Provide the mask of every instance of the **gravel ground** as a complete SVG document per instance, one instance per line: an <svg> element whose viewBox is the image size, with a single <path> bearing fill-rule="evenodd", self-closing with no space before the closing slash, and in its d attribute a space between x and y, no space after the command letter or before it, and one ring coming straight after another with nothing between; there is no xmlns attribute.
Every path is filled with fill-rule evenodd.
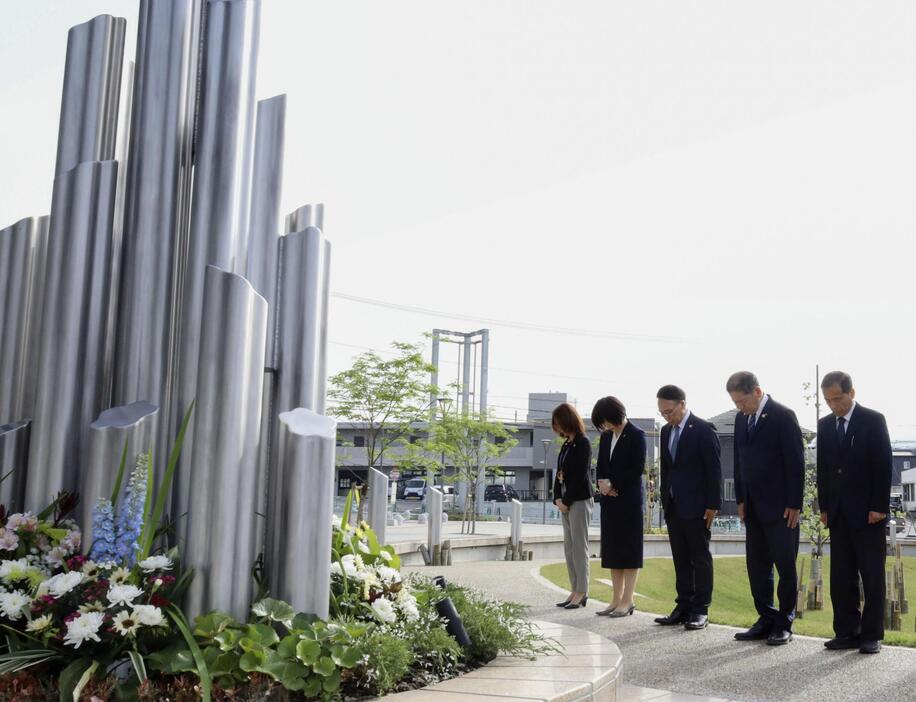
<svg viewBox="0 0 916 702"><path fill-rule="evenodd" d="M560 610L553 605L566 595L537 574L544 562L515 562L485 561L438 568L411 568L427 574L443 574L448 578L488 591L499 598L529 604L532 618L555 621L596 632L614 641L624 653L623 680L625 684L752 702L871 700L886 702L916 700L916 649L885 646L877 656L861 655L857 651L827 652L822 639L798 636L786 646L771 647L762 642L735 642L733 627L711 625L704 631L688 632L679 627L660 627L651 620L657 615L637 611L631 618L611 619L594 615L605 604L591 601L586 608L572 611Z"/></svg>

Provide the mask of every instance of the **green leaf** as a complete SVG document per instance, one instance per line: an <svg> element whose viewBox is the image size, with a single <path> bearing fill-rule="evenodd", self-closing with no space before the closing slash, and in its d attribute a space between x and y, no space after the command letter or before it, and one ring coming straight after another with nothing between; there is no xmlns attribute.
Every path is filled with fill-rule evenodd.
<svg viewBox="0 0 916 702"><path fill-rule="evenodd" d="M227 628L215 636L214 639L222 651L231 651L236 648L241 638L241 634L237 629Z"/></svg>
<svg viewBox="0 0 916 702"><path fill-rule="evenodd" d="M117 507L118 499L120 493L126 468L128 449L128 439L125 438L124 446L122 452L119 466L110 500L113 507Z"/></svg>
<svg viewBox="0 0 916 702"><path fill-rule="evenodd" d="M172 619L183 636L194 659L196 666L196 671L201 683L201 691L203 702L211 702L212 681L201 651L189 627L186 619L181 611L173 604L166 607L166 612ZM188 416L184 418L187 420Z"/></svg>
<svg viewBox="0 0 916 702"><path fill-rule="evenodd" d="M325 678L322 685L324 692L334 692L339 689L341 682L340 672L336 671L333 674Z"/></svg>
<svg viewBox="0 0 916 702"><path fill-rule="evenodd" d="M196 617L194 623L194 636L205 639L214 639L221 633L229 627L237 624L234 618L227 614L217 611Z"/></svg>
<svg viewBox="0 0 916 702"><path fill-rule="evenodd" d="M297 655L296 648L301 639L299 635L290 635L283 638L280 642L277 648L277 653L284 658L295 658Z"/></svg>
<svg viewBox="0 0 916 702"><path fill-rule="evenodd" d="M339 644L331 647L331 655L332 659L337 666L341 668L353 668L359 663L362 657L360 652L355 646L346 646Z"/></svg>
<svg viewBox="0 0 916 702"><path fill-rule="evenodd" d="M267 660L258 670L268 675L290 689L302 689L305 679L310 673L309 669L297 661L286 659L272 651L268 653Z"/></svg>
<svg viewBox="0 0 916 702"><path fill-rule="evenodd" d="M318 616L310 613L297 613L292 621L292 630L299 631L311 630L313 623L319 620Z"/></svg>
<svg viewBox="0 0 916 702"><path fill-rule="evenodd" d="M322 678L318 676L311 676L306 679L302 692L306 698L310 699L318 696L322 689Z"/></svg>
<svg viewBox="0 0 916 702"><path fill-rule="evenodd" d="M279 642L279 636L273 628L264 624L255 623L249 624L245 627L243 640L247 639L266 648Z"/></svg>
<svg viewBox="0 0 916 702"><path fill-rule="evenodd" d="M327 656L322 656L313 666L314 672L322 676L328 677L338 670L333 660Z"/></svg>
<svg viewBox="0 0 916 702"><path fill-rule="evenodd" d="M59 696L60 702L78 702L80 693L87 683L98 666L98 662L88 658L78 658L69 664L61 673L59 679Z"/></svg>
<svg viewBox="0 0 916 702"><path fill-rule="evenodd" d="M266 661L266 655L264 649L260 649L250 650L245 652L240 658L239 665L243 671L250 672L259 671L261 667Z"/></svg>
<svg viewBox="0 0 916 702"><path fill-rule="evenodd" d="M129 650L128 654L135 670L138 680L141 684L146 681L147 675L143 657L136 650Z"/></svg>
<svg viewBox="0 0 916 702"><path fill-rule="evenodd" d="M304 663L310 665L314 665L318 660L322 649L321 644L317 641L307 639L303 639L296 645L296 656Z"/></svg>
<svg viewBox="0 0 916 702"><path fill-rule="evenodd" d="M216 676L232 676L240 669L240 656L233 652L225 652L219 654L214 660L211 669L211 675Z"/></svg>
<svg viewBox="0 0 916 702"><path fill-rule="evenodd" d="M196 400L192 400L182 421L176 441L169 458L165 473L157 490L156 500L150 523L156 525L160 524L165 508L165 503L169 494L169 490L179 458L186 431L189 424ZM142 544L142 553L149 554L152 548L153 534L149 533L146 544ZM207 693L209 700L209 687Z"/></svg>
<svg viewBox="0 0 916 702"><path fill-rule="evenodd" d="M175 674L183 672L195 672L196 668L192 654L184 641L179 641L165 648L146 656L146 663L150 669L167 674Z"/></svg>
<svg viewBox="0 0 916 702"><path fill-rule="evenodd" d="M295 611L292 606L283 601L269 598L265 598L255 603L252 607L252 612L255 616L265 618L271 621L278 622L284 624L288 629L292 627Z"/></svg>

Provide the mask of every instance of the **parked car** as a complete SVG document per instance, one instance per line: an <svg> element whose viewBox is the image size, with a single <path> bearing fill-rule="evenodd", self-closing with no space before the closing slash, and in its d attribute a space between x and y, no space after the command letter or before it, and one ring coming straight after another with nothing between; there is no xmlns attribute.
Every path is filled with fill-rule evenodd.
<svg viewBox="0 0 916 702"><path fill-rule="evenodd" d="M433 487L443 493L443 509L447 511L454 509L456 497L455 488L453 485L434 485Z"/></svg>
<svg viewBox="0 0 916 702"><path fill-rule="evenodd" d="M404 485L403 498L405 500L410 500L414 499L418 500L422 500L424 497L426 489L426 483L425 479L420 478L408 479Z"/></svg>
<svg viewBox="0 0 916 702"><path fill-rule="evenodd" d="M484 501L505 502L518 498L518 494L512 486L499 484L485 486Z"/></svg>

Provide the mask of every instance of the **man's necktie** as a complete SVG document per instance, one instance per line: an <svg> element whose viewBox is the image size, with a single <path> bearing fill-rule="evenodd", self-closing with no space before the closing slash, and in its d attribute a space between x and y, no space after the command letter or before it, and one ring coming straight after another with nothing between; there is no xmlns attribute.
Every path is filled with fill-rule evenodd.
<svg viewBox="0 0 916 702"><path fill-rule="evenodd" d="M677 447L679 439L680 430L680 426L676 425L671 433L671 437L669 441L669 452L671 455L673 461L676 457Z"/></svg>
<svg viewBox="0 0 916 702"><path fill-rule="evenodd" d="M846 421L845 417L840 417L837 422L837 429L836 427L838 443L842 446L845 444L846 431L845 426Z"/></svg>
<svg viewBox="0 0 916 702"><path fill-rule="evenodd" d="M756 422L756 413L748 416L747 427L747 435L748 439L752 438L755 430Z"/></svg>

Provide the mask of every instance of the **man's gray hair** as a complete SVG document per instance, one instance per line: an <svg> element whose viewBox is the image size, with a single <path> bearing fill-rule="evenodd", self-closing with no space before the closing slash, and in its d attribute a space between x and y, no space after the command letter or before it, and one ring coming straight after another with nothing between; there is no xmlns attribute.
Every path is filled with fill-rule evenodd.
<svg viewBox="0 0 916 702"><path fill-rule="evenodd" d="M843 394L848 394L853 388L852 378L848 373L841 371L833 371L826 374L821 381L821 389L824 390L830 387L838 386Z"/></svg>
<svg viewBox="0 0 916 702"><path fill-rule="evenodd" d="M751 372L747 371L739 371L731 375L728 380L726 386L727 393L738 392L746 394L750 394L756 389L760 387L757 377Z"/></svg>

